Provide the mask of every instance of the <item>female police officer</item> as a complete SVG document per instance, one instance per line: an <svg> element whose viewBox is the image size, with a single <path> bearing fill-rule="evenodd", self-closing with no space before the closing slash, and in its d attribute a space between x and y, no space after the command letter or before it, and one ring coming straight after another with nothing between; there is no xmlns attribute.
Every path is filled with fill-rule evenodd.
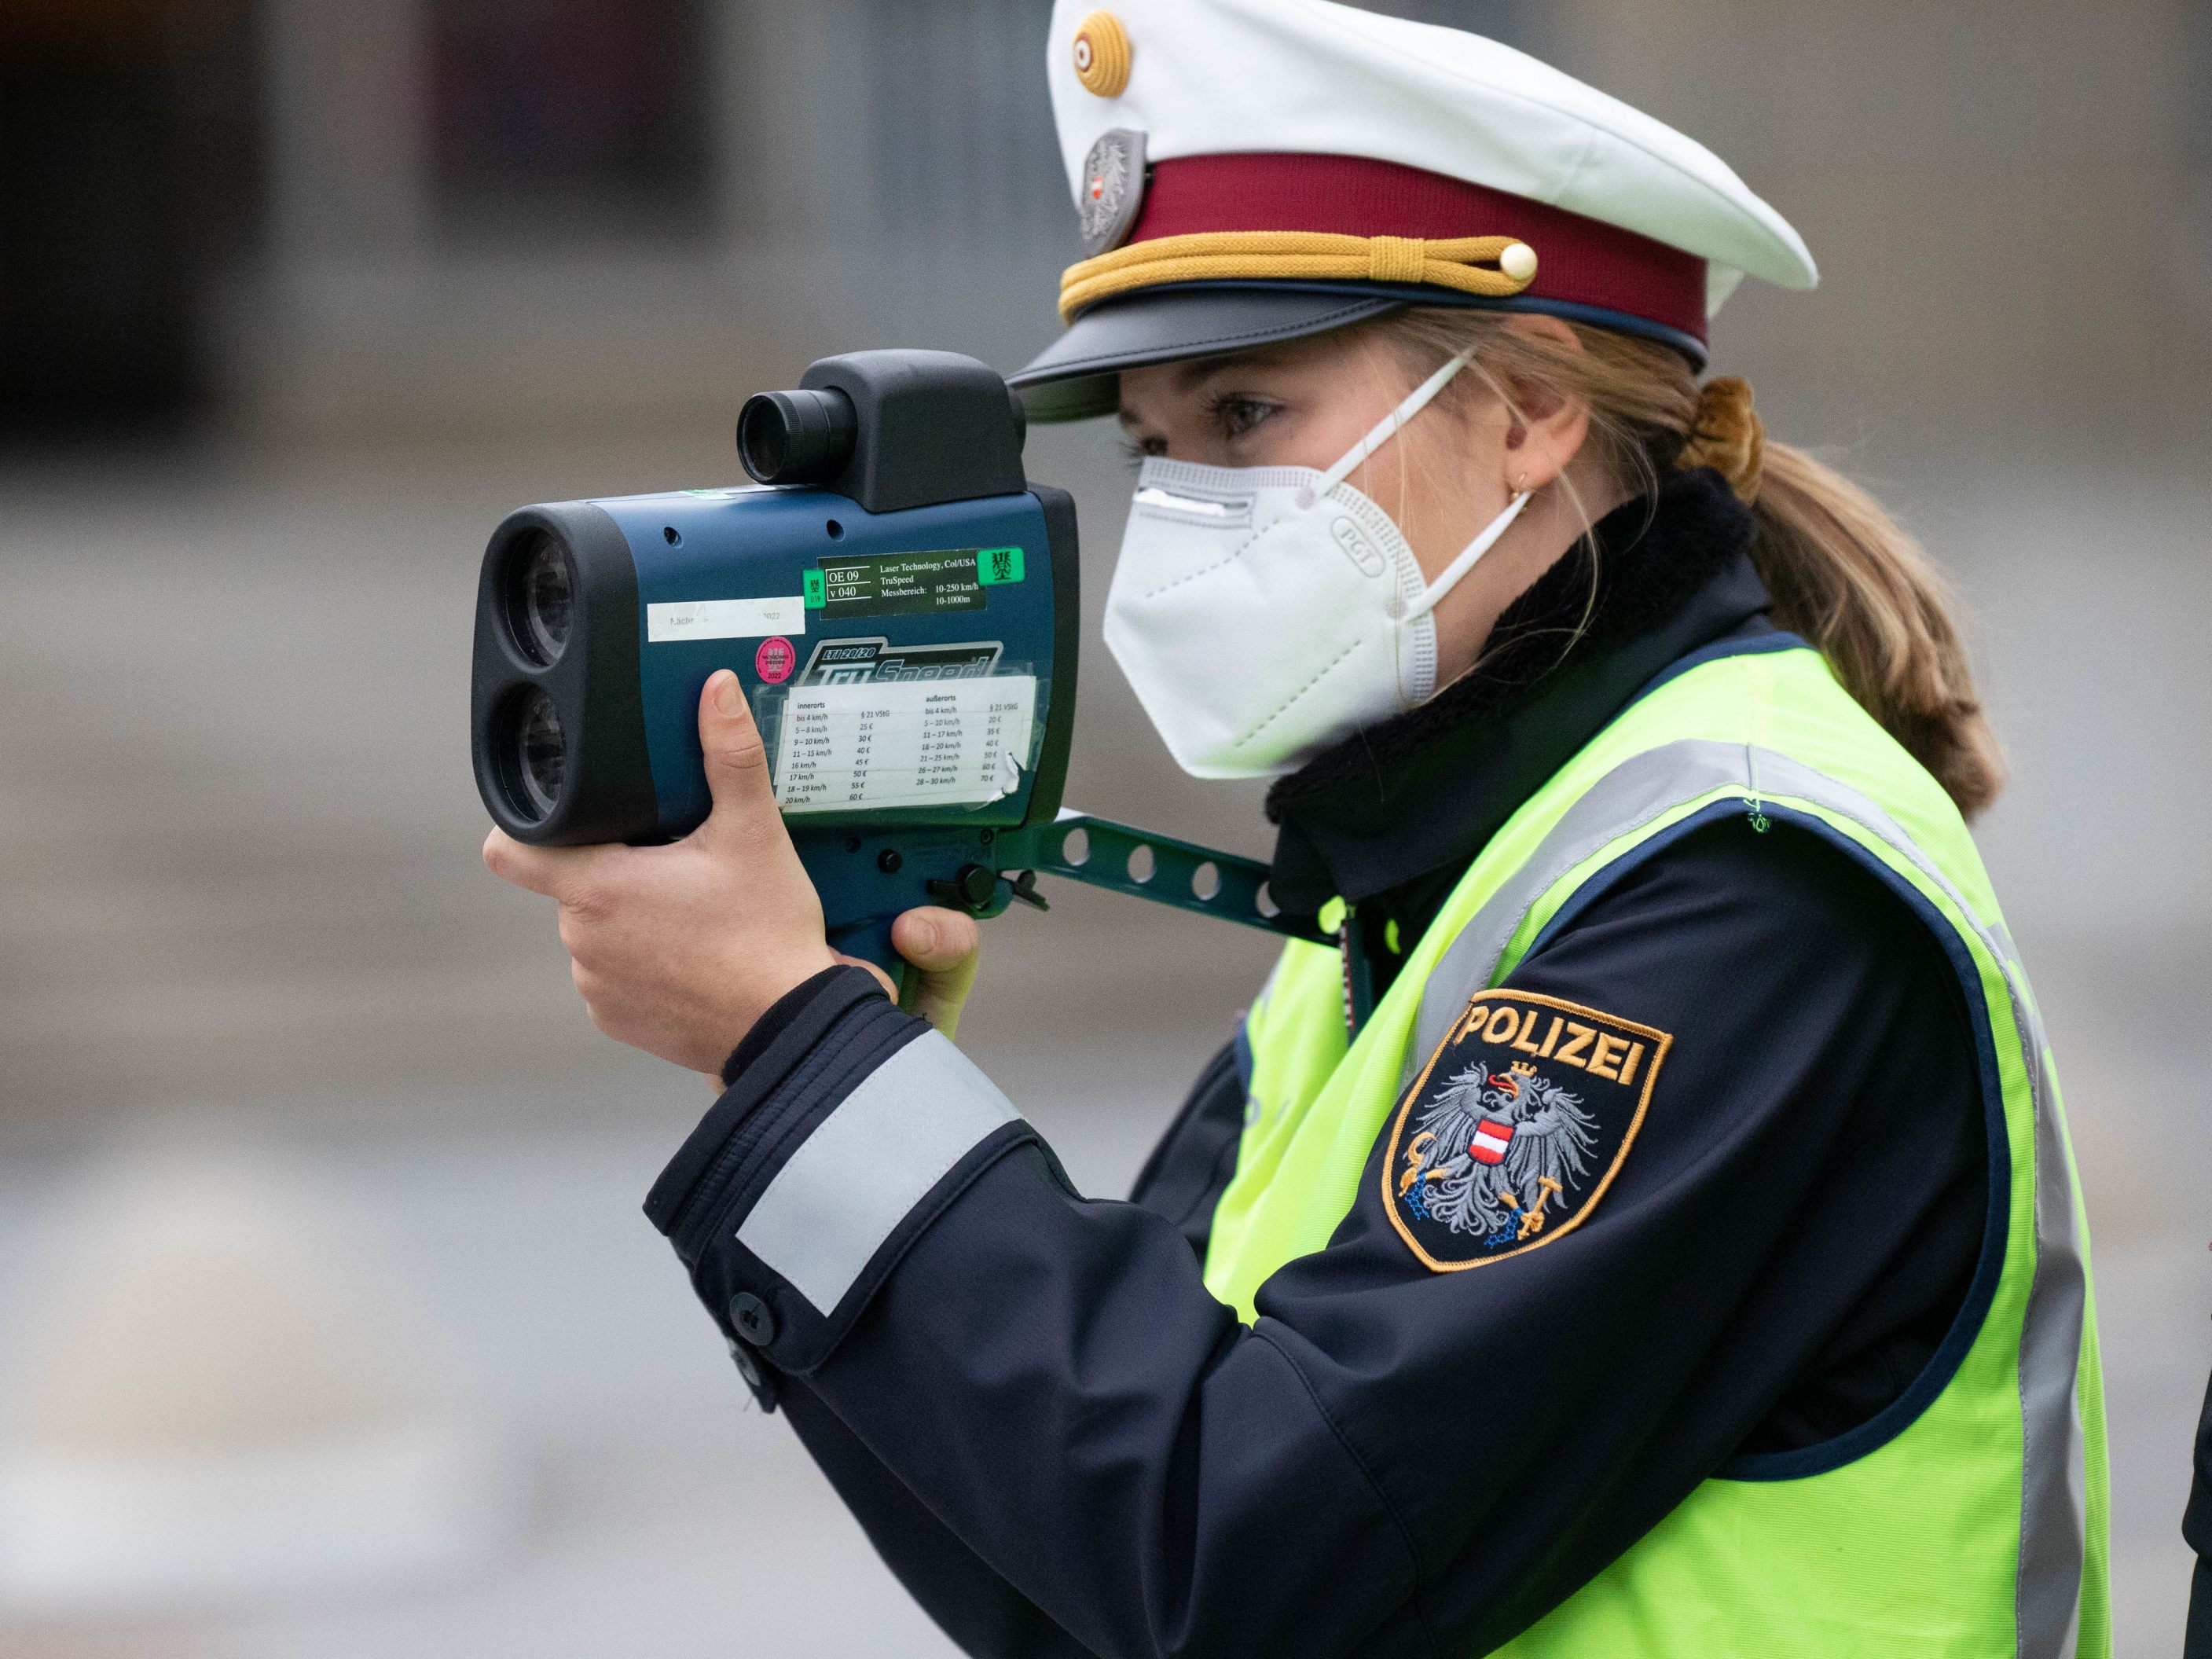
<svg viewBox="0 0 2212 1659"><path fill-rule="evenodd" d="M955 1639L978 1654L2059 1654L2105 1652L2102 1429L2081 1224L2037 1015L1962 817L1991 799L2000 771L1935 576L1874 501L1800 453L1765 441L1741 381L1697 386L1709 312L1742 273L1808 287L1814 270L1796 234L1710 153L1632 110L1491 42L1306 0L1128 0L1054 17L1052 91L1090 253L1065 279L1066 336L1016 379L1043 419L1116 411L1145 459L1108 611L1108 641L1178 761L1201 776L1273 775L1277 896L1340 931L1340 948L1290 945L1238 1037L1203 1077L1126 1205L1084 1200L1005 1098L936 1030L830 952L730 676L709 683L700 714L715 811L676 848L531 851L494 836L493 867L558 898L579 983L603 1028L727 1085L648 1200L763 1402L780 1405L896 1571ZM896 936L927 975L924 1009L948 1033L973 964L972 923L923 911Z"/></svg>

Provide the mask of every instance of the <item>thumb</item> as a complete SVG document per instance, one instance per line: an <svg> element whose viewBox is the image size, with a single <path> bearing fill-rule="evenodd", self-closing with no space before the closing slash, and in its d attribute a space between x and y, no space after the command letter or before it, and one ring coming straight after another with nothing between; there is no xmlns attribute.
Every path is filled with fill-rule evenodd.
<svg viewBox="0 0 2212 1659"><path fill-rule="evenodd" d="M764 744L750 716L738 678L726 668L711 675L702 691L698 720L704 769L713 803L709 824L749 832L778 814Z"/></svg>
<svg viewBox="0 0 2212 1659"><path fill-rule="evenodd" d="M892 933L893 946L910 966L900 1006L927 1019L949 1038L956 1034L961 1013L976 976L980 958L980 933L975 918L963 912L932 906L907 911L895 920Z"/></svg>

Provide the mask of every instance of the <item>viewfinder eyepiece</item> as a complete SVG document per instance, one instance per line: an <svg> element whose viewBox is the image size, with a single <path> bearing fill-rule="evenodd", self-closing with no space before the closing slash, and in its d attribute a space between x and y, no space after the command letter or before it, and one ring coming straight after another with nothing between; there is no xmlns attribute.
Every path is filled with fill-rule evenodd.
<svg viewBox="0 0 2212 1659"><path fill-rule="evenodd" d="M853 402L842 390L782 390L755 394L742 406L737 427L737 444L742 463L754 480L767 484L821 484L838 476L851 458L857 441L858 423Z"/></svg>

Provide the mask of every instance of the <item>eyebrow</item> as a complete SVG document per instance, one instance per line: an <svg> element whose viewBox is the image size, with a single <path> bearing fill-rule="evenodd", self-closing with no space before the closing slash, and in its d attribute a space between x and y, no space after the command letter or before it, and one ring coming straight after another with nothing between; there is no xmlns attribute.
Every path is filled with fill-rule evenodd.
<svg viewBox="0 0 2212 1659"><path fill-rule="evenodd" d="M1174 389L1178 394L1189 392L1217 375L1256 366L1265 366L1271 356L1271 349L1266 347L1236 353L1192 359L1174 365ZM1117 419L1126 427L1135 423L1139 418L1125 406L1117 410Z"/></svg>
<svg viewBox="0 0 2212 1659"><path fill-rule="evenodd" d="M1274 347L1261 347L1230 354L1194 359L1178 366L1178 390L1188 391L1218 374L1231 374L1250 368L1267 367L1279 354Z"/></svg>

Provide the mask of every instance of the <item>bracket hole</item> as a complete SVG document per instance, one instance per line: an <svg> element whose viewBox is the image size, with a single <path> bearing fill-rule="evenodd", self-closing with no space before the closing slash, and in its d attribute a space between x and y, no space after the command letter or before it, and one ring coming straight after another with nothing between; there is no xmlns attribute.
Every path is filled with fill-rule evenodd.
<svg viewBox="0 0 2212 1659"><path fill-rule="evenodd" d="M1262 918L1272 920L1280 913L1280 908L1273 898L1270 884L1264 882L1257 889L1255 897L1255 908Z"/></svg>
<svg viewBox="0 0 2212 1659"><path fill-rule="evenodd" d="M1061 858L1071 867L1079 868L1087 863L1091 852L1089 835L1085 829L1077 828L1067 832L1061 843Z"/></svg>
<svg viewBox="0 0 2212 1659"><path fill-rule="evenodd" d="M1138 884L1146 884L1152 878L1156 869L1155 855L1150 846L1140 843L1131 850L1127 856L1126 867L1129 881Z"/></svg>
<svg viewBox="0 0 2212 1659"><path fill-rule="evenodd" d="M1203 902L1212 902L1221 890L1222 883L1219 869L1212 860L1207 860L1200 864L1191 874L1190 886L1193 896Z"/></svg>

